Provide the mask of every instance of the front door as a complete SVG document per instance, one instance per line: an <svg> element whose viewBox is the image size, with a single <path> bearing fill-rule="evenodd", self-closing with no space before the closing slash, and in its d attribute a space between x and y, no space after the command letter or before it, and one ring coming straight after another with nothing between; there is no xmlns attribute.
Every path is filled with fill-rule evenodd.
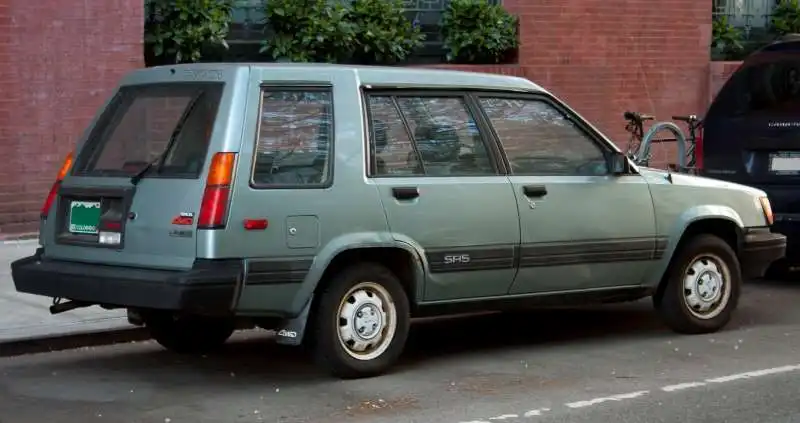
<svg viewBox="0 0 800 423"><path fill-rule="evenodd" d="M482 94L477 99L506 153L521 223L521 246L519 256L519 272L510 290L512 294L566 291L579 289L620 287L640 284L656 253L654 211L647 183L641 175L612 176L607 165L608 153L613 150L583 121L555 100L545 96L506 96Z"/></svg>
<svg viewBox="0 0 800 423"><path fill-rule="evenodd" d="M386 92L367 92L370 128L370 179L380 193L390 229L396 239L412 244L424 252L428 268L424 299L430 301L498 296L507 293L515 273L514 253L520 242L519 221L514 193L507 177L500 174L496 159L500 153L487 143L475 123L473 110L462 92L410 92L393 90Z"/></svg>

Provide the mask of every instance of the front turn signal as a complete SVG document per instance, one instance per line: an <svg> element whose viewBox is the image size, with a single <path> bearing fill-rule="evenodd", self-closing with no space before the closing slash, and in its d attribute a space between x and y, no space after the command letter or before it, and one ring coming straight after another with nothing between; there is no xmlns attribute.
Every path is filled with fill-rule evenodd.
<svg viewBox="0 0 800 423"><path fill-rule="evenodd" d="M769 199L765 196L760 196L759 200L761 207L768 225L772 225L774 222L774 218L773 213Z"/></svg>

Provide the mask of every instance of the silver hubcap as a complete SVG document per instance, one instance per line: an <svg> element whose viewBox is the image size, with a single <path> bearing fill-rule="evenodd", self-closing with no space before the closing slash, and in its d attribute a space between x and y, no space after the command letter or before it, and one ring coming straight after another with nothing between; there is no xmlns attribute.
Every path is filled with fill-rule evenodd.
<svg viewBox="0 0 800 423"><path fill-rule="evenodd" d="M393 339L396 329L397 317L395 304L387 290L378 284L371 282L363 282L351 288L341 301L338 312L338 332L340 344L351 357L361 360L372 360L385 352Z"/></svg>
<svg viewBox="0 0 800 423"><path fill-rule="evenodd" d="M729 283L730 279L730 271L723 261L717 255L705 254L695 258L687 269L684 279L684 298L689 311L696 317L702 319L711 319L720 314L726 307L730 297Z"/></svg>

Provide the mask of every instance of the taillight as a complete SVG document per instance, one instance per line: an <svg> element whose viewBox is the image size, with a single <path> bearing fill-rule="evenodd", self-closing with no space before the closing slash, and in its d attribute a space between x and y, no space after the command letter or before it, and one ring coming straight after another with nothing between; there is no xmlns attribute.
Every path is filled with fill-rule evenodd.
<svg viewBox="0 0 800 423"><path fill-rule="evenodd" d="M198 229L217 229L225 227L227 219L230 194L234 173L236 153L226 152L215 153L212 159L201 204L197 225Z"/></svg>
<svg viewBox="0 0 800 423"><path fill-rule="evenodd" d="M695 167L700 171L703 167L703 131L701 127L698 131L695 141Z"/></svg>
<svg viewBox="0 0 800 423"><path fill-rule="evenodd" d="M73 163L73 156L71 151L66 156L57 176L45 200L40 213L42 219L47 218L50 209L57 195L62 182L65 177L69 172Z"/></svg>

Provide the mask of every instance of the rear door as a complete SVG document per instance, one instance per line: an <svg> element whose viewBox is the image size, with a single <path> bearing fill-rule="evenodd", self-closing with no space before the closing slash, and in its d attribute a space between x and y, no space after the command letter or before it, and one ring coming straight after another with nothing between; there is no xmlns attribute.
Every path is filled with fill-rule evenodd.
<svg viewBox="0 0 800 423"><path fill-rule="evenodd" d="M495 148L478 129L471 104L463 92L392 90L368 92L367 101L371 133L370 142L371 160L370 181L378 187L390 228L396 239L415 245L423 250L429 266L424 296L426 301L448 300L505 295L516 273L514 255L520 239L519 220L514 195L507 177L500 172Z"/></svg>
<svg viewBox="0 0 800 423"><path fill-rule="evenodd" d="M204 178L212 153L219 151L238 151L240 142L241 114L232 113L236 79L247 78L247 68L215 69L207 66L143 70L127 77L118 91L87 132L86 139L80 144L74 166L64 181L44 227L45 252L48 257L88 262L160 268L186 268L191 266L196 254L196 219L204 189Z"/></svg>

